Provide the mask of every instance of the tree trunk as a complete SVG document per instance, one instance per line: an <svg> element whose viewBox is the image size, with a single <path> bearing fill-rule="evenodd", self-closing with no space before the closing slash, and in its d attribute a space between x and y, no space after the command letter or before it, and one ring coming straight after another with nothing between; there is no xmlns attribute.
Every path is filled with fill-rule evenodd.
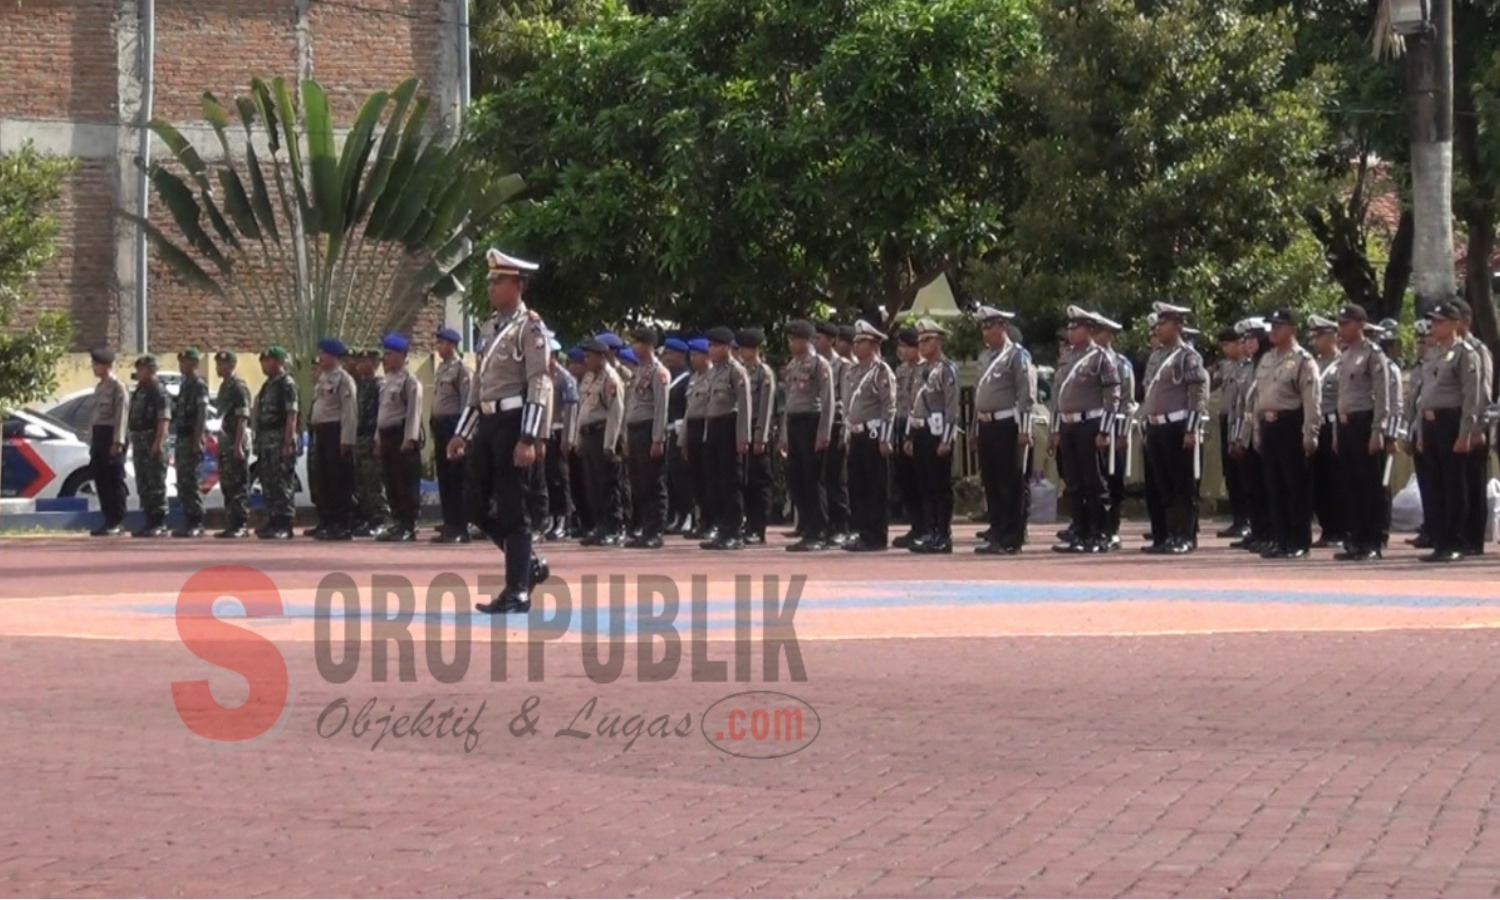
<svg viewBox="0 0 1500 900"><path fill-rule="evenodd" d="M1500 345L1500 323L1497 318L1493 295L1491 267L1489 261L1495 244L1495 224L1491 215L1480 214L1477 221L1466 218L1466 225L1469 233L1467 255L1465 262L1465 295L1473 310L1473 332L1493 350Z"/></svg>
<svg viewBox="0 0 1500 900"><path fill-rule="evenodd" d="M1390 249L1390 256L1384 274L1380 317L1399 318L1407 288L1410 284L1413 264L1414 216L1411 210L1407 209L1402 212Z"/></svg>
<svg viewBox="0 0 1500 900"><path fill-rule="evenodd" d="M1452 219L1452 186L1453 166L1452 115L1451 0L1433 0L1435 31L1410 39L1407 60L1408 95L1411 102L1411 156L1413 209L1415 221L1412 282L1417 294L1417 313L1424 314L1435 304L1456 295Z"/></svg>

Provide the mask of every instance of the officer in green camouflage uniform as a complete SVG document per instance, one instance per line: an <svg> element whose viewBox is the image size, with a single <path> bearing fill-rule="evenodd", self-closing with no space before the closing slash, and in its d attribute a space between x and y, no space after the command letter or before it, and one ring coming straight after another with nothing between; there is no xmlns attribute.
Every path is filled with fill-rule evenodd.
<svg viewBox="0 0 1500 900"><path fill-rule="evenodd" d="M382 531L389 511L384 491L383 471L375 450L379 404L380 379L377 374L382 352L373 348L351 353L357 357L355 378L358 422L355 452L355 527L352 534L357 537L373 536Z"/></svg>
<svg viewBox="0 0 1500 900"><path fill-rule="evenodd" d="M203 505L200 487L200 467L202 462L204 432L207 418L208 382L197 372L201 355L197 347L189 347L177 356L183 380L173 404L173 418L175 438L175 459L178 498L184 514L184 525L171 533L174 538L202 537L203 533Z"/></svg>
<svg viewBox="0 0 1500 900"><path fill-rule="evenodd" d="M273 345L261 354L260 361L266 380L257 396L253 418L255 429L255 464L268 517L266 524L255 532L258 538L265 539L292 539L295 510L295 464L298 447L297 429L298 413L298 396L296 386L287 370L287 351L279 345Z"/></svg>
<svg viewBox="0 0 1500 900"><path fill-rule="evenodd" d="M166 535L167 492L166 483L167 460L165 443L172 412L170 397L156 378L158 364L155 356L147 355L135 361L137 387L131 398L129 416L130 443L132 448L136 485L142 510L146 515L145 526L132 534L136 537L150 538Z"/></svg>
<svg viewBox="0 0 1500 900"><path fill-rule="evenodd" d="M248 507L249 461L251 448L250 421L252 398L248 386L236 373L237 356L230 351L221 351L215 355L216 368L220 381L216 404L222 419L221 432L217 448L218 475L227 519L226 529L214 537L229 539L247 537Z"/></svg>

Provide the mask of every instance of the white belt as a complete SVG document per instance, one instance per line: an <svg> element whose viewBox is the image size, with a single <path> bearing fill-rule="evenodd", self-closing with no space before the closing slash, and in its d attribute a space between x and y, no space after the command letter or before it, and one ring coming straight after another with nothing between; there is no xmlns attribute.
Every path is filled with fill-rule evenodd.
<svg viewBox="0 0 1500 900"><path fill-rule="evenodd" d="M1060 413L1058 417L1061 422L1066 423L1076 423L1101 418L1104 414L1104 410L1098 409L1080 413Z"/></svg>
<svg viewBox="0 0 1500 900"><path fill-rule="evenodd" d="M524 404L524 397L516 396L494 401L486 401L481 403L480 410L482 414L491 415L497 412L507 412L521 409Z"/></svg>
<svg viewBox="0 0 1500 900"><path fill-rule="evenodd" d="M1323 418L1325 423L1331 424L1337 421L1337 413L1329 413L1325 414Z"/></svg>
<svg viewBox="0 0 1500 900"><path fill-rule="evenodd" d="M1190 415L1187 410L1182 410L1171 413L1158 415L1150 415L1146 417L1149 424L1158 425L1185 421Z"/></svg>
<svg viewBox="0 0 1500 900"><path fill-rule="evenodd" d="M908 421L908 428L915 430L927 430L927 423L925 419L915 418L910 418Z"/></svg>
<svg viewBox="0 0 1500 900"><path fill-rule="evenodd" d="M980 412L976 414L978 421L984 423L1007 421L1017 418L1017 410L1013 408L1011 409L992 413Z"/></svg>
<svg viewBox="0 0 1500 900"><path fill-rule="evenodd" d="M852 433L859 434L868 433L872 435L879 436L884 430L884 423L880 420L869 420L871 421L849 425Z"/></svg>

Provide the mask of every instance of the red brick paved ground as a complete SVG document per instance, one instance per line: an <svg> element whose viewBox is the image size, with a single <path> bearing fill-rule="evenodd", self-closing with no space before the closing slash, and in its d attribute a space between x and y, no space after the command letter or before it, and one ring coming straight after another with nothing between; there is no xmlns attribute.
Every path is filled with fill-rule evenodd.
<svg viewBox="0 0 1500 900"><path fill-rule="evenodd" d="M1426 627L1420 598L1475 597L1476 626L1493 611L1484 597L1494 562L1435 572L1400 559L1376 568L1264 565L1224 550L1207 550L1186 565L1146 564L1134 555L1084 564L1042 553L1001 564L961 557L923 570L898 553L836 575L894 589L929 574L952 580L1138 587L1142 599L1112 599L1078 586L1078 605L1110 612L1111 635L803 641L808 681L766 686L799 696L817 710L823 729L808 749L780 760L744 760L715 751L700 735L635 743L553 737L591 697L605 711L697 716L717 699L760 684L594 684L583 677L578 644L551 647L545 683L435 682L372 685L368 668L343 687L318 679L310 642L279 640L296 694L277 731L247 745L215 745L189 734L172 707L169 684L212 671L174 640L21 637L37 621L13 614L45 597L98 596L57 602L52 631L87 630L91 604L117 606L143 593L173 592L217 551L170 544L171 560L129 542L11 540L0 544L0 658L6 660L0 743L9 795L0 808L0 894L777 896L1492 895L1500 891L1500 826L1490 820L1500 776L1500 640L1490 627ZM454 740L318 738L317 716L339 697L412 711L427 703L485 708L473 754ZM1267 614L1269 633L1225 633L1195 600L1159 592L1169 585L1223 588L1229 571L1246 591L1280 585L1302 599ZM279 548L269 570L284 589L313 584L335 557L355 571L390 567L395 550L364 545L338 551L303 543ZM924 610L905 606L880 618L853 608L837 620L865 637L924 632ZM474 560L481 551L414 547L398 564L415 579ZM999 593L955 608L1002 630L1026 597ZM554 552L567 576L622 567L623 555ZM542 698L540 734L513 738L507 725L529 694ZM785 554L765 551L723 566L734 571L795 570ZM652 571L705 569L702 555L685 552L639 564ZM223 703L242 700L244 685L221 671L210 678ZM510 648L508 672L525 670L525 648ZM1139 636L1183 623L1194 634ZM151 611L125 611L151 633ZM489 667L481 645L470 672Z"/></svg>

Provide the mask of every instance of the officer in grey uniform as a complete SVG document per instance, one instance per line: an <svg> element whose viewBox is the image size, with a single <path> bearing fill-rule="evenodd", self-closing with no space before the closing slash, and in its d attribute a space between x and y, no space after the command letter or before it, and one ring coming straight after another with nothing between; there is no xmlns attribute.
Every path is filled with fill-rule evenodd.
<svg viewBox="0 0 1500 900"><path fill-rule="evenodd" d="M655 353L659 338L655 328L645 327L634 330L632 337L638 364L626 393L624 414L626 453L631 489L632 506L631 529L634 535L626 546L641 549L660 549L663 545L667 499L665 465L670 373Z"/></svg>
<svg viewBox="0 0 1500 900"><path fill-rule="evenodd" d="M846 370L841 391L846 412L846 435L844 443L847 449L849 474L856 488L851 494L851 522L855 533L842 545L844 550L855 552L884 551L889 541L888 462L891 455L896 405L895 375L878 353L886 336L862 319L854 326L855 334L851 344L854 360Z"/></svg>
<svg viewBox="0 0 1500 900"><path fill-rule="evenodd" d="M1343 479L1342 497L1346 504L1345 549L1334 556L1340 561L1362 561L1380 558L1384 513L1382 481L1390 410L1388 362L1382 350L1365 338L1368 316L1363 307L1351 303L1338 313L1339 339L1344 348L1334 371L1337 379L1335 440L1337 471Z"/></svg>
<svg viewBox="0 0 1500 900"><path fill-rule="evenodd" d="M312 535L319 540L347 540L351 538L349 512L353 481L353 452L357 440L358 412L355 381L339 363L346 354L346 347L336 339L326 338L319 342L317 362L320 372L314 385L314 396L309 418L312 431L312 441L309 478L320 487L315 498L319 521Z"/></svg>
<svg viewBox="0 0 1500 900"><path fill-rule="evenodd" d="M705 475L712 507L716 515L717 535L700 543L700 548L711 550L740 550L745 548L741 533L744 523L744 508L742 490L742 462L749 449L751 432L752 400L749 379L744 367L730 354L735 335L732 329L720 326L707 331L712 366L705 380L708 394L705 428Z"/></svg>
<svg viewBox="0 0 1500 900"><path fill-rule="evenodd" d="M827 547L828 529L826 488L823 479L823 455L829 450L836 406L832 364L810 347L815 328L806 321L793 321L785 328L791 356L781 372L786 398L780 435L780 452L787 459L786 480L796 512L799 540L786 548L790 553L821 550Z"/></svg>
<svg viewBox="0 0 1500 900"><path fill-rule="evenodd" d="M1291 313L1283 309L1266 316L1272 347L1259 361L1249 403L1253 426L1253 442L1262 459L1265 491L1269 502L1273 545L1261 553L1262 558L1305 559L1311 549L1310 460L1316 450L1321 422L1321 388L1318 365L1312 355L1296 341L1296 322Z"/></svg>
<svg viewBox="0 0 1500 900"><path fill-rule="evenodd" d="M1269 503L1264 486L1264 464L1253 442L1253 412L1252 407L1254 376L1259 360L1270 350L1269 325L1258 316L1236 322L1235 331L1241 335L1244 368L1237 374L1242 381L1238 390L1226 393L1225 401L1228 406L1230 429L1230 454L1243 482L1247 500L1248 534L1229 546L1259 554L1274 545Z"/></svg>
<svg viewBox="0 0 1500 900"><path fill-rule="evenodd" d="M470 392L471 374L458 351L460 336L456 330L445 327L436 332L439 361L435 375L431 427L436 453L435 466L442 518L442 523L433 541L439 543L468 543L469 537L464 510L464 467L461 461L449 460L444 452L454 433Z"/></svg>
<svg viewBox="0 0 1500 900"><path fill-rule="evenodd" d="M1433 499L1436 492L1437 479L1431 470L1434 454L1424 453L1419 439L1423 420L1417 401L1421 394L1423 374L1427 360L1436 352L1436 345L1431 334L1431 321L1425 317L1414 322L1414 332L1417 338L1416 363L1409 375L1405 391L1404 418L1406 433L1405 446L1412 458L1423 512L1423 522L1416 534L1406 542L1419 549L1432 549L1433 545L1427 526L1433 520Z"/></svg>
<svg viewBox="0 0 1500 900"><path fill-rule="evenodd" d="M838 353L836 345L840 327L828 321L817 325L813 343L817 353L829 362L835 393L835 414L828 452L823 455L823 478L828 514L828 534L824 536L828 543L840 546L847 535L849 520L849 503L847 477L847 458L843 444L845 411L837 394L850 361Z"/></svg>
<svg viewBox="0 0 1500 900"><path fill-rule="evenodd" d="M1346 515L1351 499L1344 496L1344 483L1339 468L1340 462L1334 449L1337 420L1339 380L1337 374L1340 357L1338 342L1338 322L1315 314L1308 317L1312 351L1317 363L1321 389L1320 406L1322 417L1318 438L1318 447L1312 461L1313 506L1322 533L1313 547L1327 547L1342 544L1347 530Z"/></svg>
<svg viewBox="0 0 1500 900"><path fill-rule="evenodd" d="M748 545L763 545L772 503L771 435L775 404L776 380L774 370L760 358L760 348L765 340L764 329L751 327L735 332L736 353L749 378L752 404L750 449L745 459L745 527L744 542Z"/></svg>
<svg viewBox="0 0 1500 900"><path fill-rule="evenodd" d="M1218 418L1220 441L1220 459L1225 481L1225 489L1232 516L1231 524L1217 533L1220 538L1244 539L1250 532L1250 503L1241 467L1232 452L1239 421L1232 412L1238 408L1242 409L1243 396L1248 387L1252 366L1246 355L1241 333L1234 328L1226 328L1219 333L1221 356L1210 384L1221 389L1221 406Z"/></svg>
<svg viewBox="0 0 1500 900"><path fill-rule="evenodd" d="M1488 450L1489 432L1495 421L1495 411L1492 406L1494 398L1494 368L1493 357L1489 348L1472 333L1472 309L1466 300L1457 298L1452 301L1460 315L1458 327L1459 338L1476 354L1481 369L1479 406L1481 418L1480 427L1473 437L1474 449L1466 456L1470 470L1466 483L1469 489L1468 514L1463 552L1467 556L1483 555L1488 509L1489 454Z"/></svg>
<svg viewBox="0 0 1500 900"><path fill-rule="evenodd" d="M1367 329L1367 338L1376 341L1386 358L1388 411L1384 439L1384 451L1382 455L1382 486L1380 491L1382 507L1381 546L1382 552L1389 542L1393 499L1390 478L1391 460L1399 443L1407 437L1406 403L1403 375L1400 362L1401 348L1398 322L1388 318Z"/></svg>
<svg viewBox="0 0 1500 900"><path fill-rule="evenodd" d="M1420 559L1425 562L1451 562L1462 558L1469 546L1468 507L1473 493L1468 484L1474 471L1466 457L1480 448L1476 438L1482 430L1484 388L1482 359L1459 333L1461 310L1451 301L1438 304L1428 313L1434 344L1433 353L1424 361L1419 394L1415 401L1421 417L1417 451L1432 454L1430 473L1433 495L1426 524L1433 551Z"/></svg>
<svg viewBox="0 0 1500 900"><path fill-rule="evenodd" d="M903 450L915 461L922 498L925 504L923 520L928 529L926 534L912 540L907 549L912 552L927 554L947 554L952 552L951 532L953 511L952 456L953 441L958 430L959 402L958 366L944 355L944 347L948 332L930 318L918 321L919 350L928 367L926 381L915 391L908 419L909 438Z"/></svg>
<svg viewBox="0 0 1500 900"><path fill-rule="evenodd" d="M687 385L682 452L688 464L689 479L696 505L696 528L682 533L685 538L710 541L717 537L717 512L713 507L714 498L709 489L705 447L708 400L708 378L712 368L708 339L700 337L689 340L689 362L691 370Z"/></svg>
<svg viewBox="0 0 1500 900"><path fill-rule="evenodd" d="M668 388L668 434L666 476L668 488L669 521L664 533L676 535L691 529L694 507L694 495L687 461L681 452L686 428L685 419L688 381L691 371L687 363L689 349L686 341L679 337L671 337L663 342L662 360L669 370L670 378Z"/></svg>
<svg viewBox="0 0 1500 900"><path fill-rule="evenodd" d="M1025 541L1029 509L1029 492L1026 478L1032 439L1031 421L1037 390L1037 372L1028 351L1010 338L1008 326L1014 314L983 305L977 311L985 346L978 359L974 399L978 466L985 493L989 525L985 541L974 552L989 555L1013 555L1019 553Z"/></svg>
<svg viewBox="0 0 1500 900"><path fill-rule="evenodd" d="M579 433L579 451L583 459L590 507L594 511L596 524L594 532L581 540L582 546L617 546L624 541L622 517L617 483L621 473L621 462L616 451L624 420L624 389L617 371L607 360L607 346L597 337L584 341L586 374L580 386Z"/></svg>
<svg viewBox="0 0 1500 900"><path fill-rule="evenodd" d="M409 342L403 335L390 334L382 340L384 377L380 387L376 442L377 454L381 461L386 491L392 512L393 526L375 538L384 542L410 542L415 540L420 504L421 449L424 442L422 428L422 384L406 367Z"/></svg>
<svg viewBox="0 0 1500 900"><path fill-rule="evenodd" d="M1160 344L1148 360L1145 373L1145 392L1139 411L1146 435L1145 457L1158 489L1165 534L1153 533L1153 544L1141 549L1148 554L1182 555L1194 551L1197 510L1199 502L1198 483L1201 476L1201 438L1207 418L1208 375L1199 352L1181 337L1189 309L1160 302L1152 306L1157 318L1156 336Z"/></svg>
<svg viewBox="0 0 1500 900"><path fill-rule="evenodd" d="M1120 381L1120 403L1119 412L1114 421L1110 447L1103 451L1103 465L1110 497L1108 517L1107 539L1112 549L1120 547L1120 530L1123 507L1129 431L1138 406L1136 401L1137 383L1134 365L1124 354L1115 349L1113 342L1124 326L1096 312L1091 312L1094 342L1113 355Z"/></svg>
<svg viewBox="0 0 1500 900"><path fill-rule="evenodd" d="M921 501L913 458L900 451L908 436L908 418L916 389L926 378L926 368L918 350L918 337L915 329L903 328L896 335L899 363L895 370L897 385L895 432L893 436L893 445L897 449L892 458L893 482L908 524L908 532L892 540L891 545L899 549L906 549L912 540L926 532L926 527L921 520L923 505Z"/></svg>
<svg viewBox="0 0 1500 900"><path fill-rule="evenodd" d="M94 404L90 438L90 469L103 516L103 524L89 533L93 536L112 536L120 534L120 525L126 514L125 455L128 439L129 398L127 390L113 373L114 353L106 348L91 351L92 372L99 380L93 395Z"/></svg>
<svg viewBox="0 0 1500 900"><path fill-rule="evenodd" d="M1108 539L1109 517L1109 495L1099 452L1111 446L1120 405L1120 382L1113 354L1096 344L1092 338L1093 316L1075 305L1067 308L1068 350L1060 360L1056 376L1057 387L1052 398L1052 426L1048 452L1057 455L1072 509L1072 540L1053 546L1054 551L1068 553L1101 553L1113 549Z"/></svg>
<svg viewBox="0 0 1500 900"><path fill-rule="evenodd" d="M572 452L578 437L578 415L581 399L577 381L569 367L562 364L555 353L549 357L549 371L553 384L553 405L550 428L544 462L544 474L547 488L548 506L546 512L551 521L543 537L548 541L563 540L571 535L570 522L575 510L575 492L572 480L577 459Z"/></svg>
<svg viewBox="0 0 1500 900"><path fill-rule="evenodd" d="M548 335L541 317L527 308L523 300L524 278L538 266L492 249L487 253L489 301L495 312L493 334L482 351L471 384L470 400L447 450L450 457L468 456L471 464L465 475L470 520L481 527L505 556L507 586L497 598L475 607L486 614L526 613L530 608L529 587L546 580L551 573L545 562L533 556L528 508L529 470L536 461L537 443L545 441L550 412L552 383L548 370Z"/></svg>

